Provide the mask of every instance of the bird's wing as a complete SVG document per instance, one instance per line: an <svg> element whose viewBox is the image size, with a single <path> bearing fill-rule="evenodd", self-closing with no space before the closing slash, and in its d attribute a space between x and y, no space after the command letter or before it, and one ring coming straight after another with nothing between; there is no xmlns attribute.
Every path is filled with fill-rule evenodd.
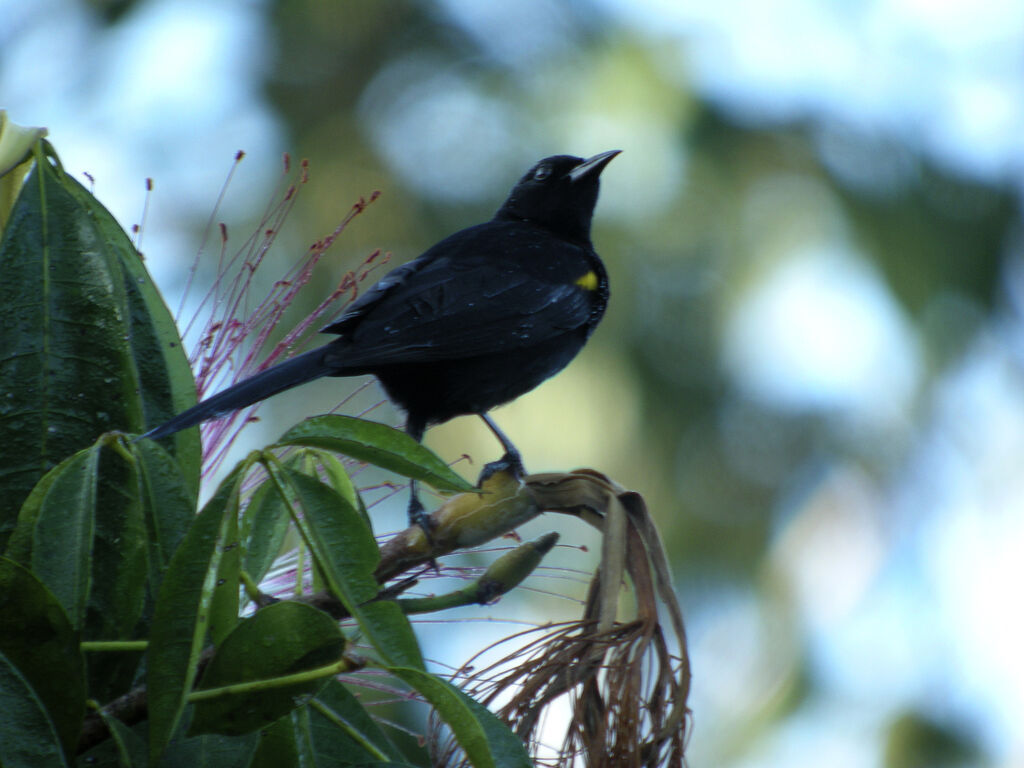
<svg viewBox="0 0 1024 768"><path fill-rule="evenodd" d="M371 312L392 294L402 291L409 282L415 280L417 274L430 264L424 256L393 269L361 295L331 324L321 329L322 333L348 334Z"/></svg>
<svg viewBox="0 0 1024 768"><path fill-rule="evenodd" d="M575 281L587 271L587 255L581 248L559 241L546 241L540 259L523 258L522 243L496 245L492 237L471 236L443 241L418 259L389 273L335 323L323 330L342 334L348 343L337 346L337 363L344 367L447 360L530 347L587 324L594 304L590 290ZM487 252L473 250L473 246L490 246ZM566 249L562 254L551 250L560 248Z"/></svg>

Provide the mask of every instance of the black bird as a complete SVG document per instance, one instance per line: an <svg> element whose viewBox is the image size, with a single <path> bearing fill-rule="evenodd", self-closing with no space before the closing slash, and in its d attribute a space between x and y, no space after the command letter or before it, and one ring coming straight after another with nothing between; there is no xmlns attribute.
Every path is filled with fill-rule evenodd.
<svg viewBox="0 0 1024 768"><path fill-rule="evenodd" d="M519 453L486 412L527 392L565 367L582 348L604 313L609 297L608 275L590 240L591 221L598 194L600 173L620 150L611 150L586 159L563 155L542 159L523 176L491 220L450 235L412 261L388 273L322 331L339 335L336 339L229 387L143 435L155 439L228 413L320 377L374 374L391 399L407 413L406 432L420 442L427 427L467 413L480 415L502 444L512 468L523 471ZM409 509L410 521L426 529L424 512L413 484Z"/></svg>

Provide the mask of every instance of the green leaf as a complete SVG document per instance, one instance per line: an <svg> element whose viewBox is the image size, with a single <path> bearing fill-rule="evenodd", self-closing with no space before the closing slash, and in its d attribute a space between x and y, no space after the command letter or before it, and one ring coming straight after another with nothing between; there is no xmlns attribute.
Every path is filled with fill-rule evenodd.
<svg viewBox="0 0 1024 768"><path fill-rule="evenodd" d="M341 461L332 453L316 449L310 449L309 454L320 465L325 477L325 482L337 492L353 507L359 510L369 526L370 520L364 505L353 484L349 475Z"/></svg>
<svg viewBox="0 0 1024 768"><path fill-rule="evenodd" d="M260 739L258 747L249 768L300 768L300 762L296 737L296 728L292 716L283 717L260 732Z"/></svg>
<svg viewBox="0 0 1024 768"><path fill-rule="evenodd" d="M7 657L0 653L0 747L0 764L7 768L38 768L42 766L67 766L57 732L45 709L44 705L29 683Z"/></svg>
<svg viewBox="0 0 1024 768"><path fill-rule="evenodd" d="M0 417L5 423L5 439L0 445L0 479L6 491L0 498L0 547L6 541L19 507L37 481L61 459L93 442L99 434L114 430L138 433L195 402L194 384L171 317L153 287L131 242L110 215L80 184L51 163L49 145L43 142L36 147L34 168L19 193L0 244L0 374ZM195 494L198 488L199 448L195 429L167 442L181 463L189 486Z"/></svg>
<svg viewBox="0 0 1024 768"><path fill-rule="evenodd" d="M387 664L424 668L417 641L406 616L393 601L374 601L379 589L373 574L379 559L379 550L373 535L362 516L335 491L316 479L287 468L279 470L268 466L271 475L280 486L288 503L298 505L303 515L296 515L296 524L303 530L316 563L327 581L330 591L342 602Z"/></svg>
<svg viewBox="0 0 1024 768"><path fill-rule="evenodd" d="M138 464L139 492L148 539L150 591L157 594L164 573L169 565L172 555L180 544L196 514L195 501L183 477L178 464L160 444L148 439L130 443L130 449Z"/></svg>
<svg viewBox="0 0 1024 768"><path fill-rule="evenodd" d="M116 429L136 431L143 426L141 400L131 358L123 273L116 259L110 257L108 244L78 200L65 189L63 174L37 151L35 166L22 188L0 245L0 364L0 420L4 422L5 438L0 444L0 480L6 492L0 496L0 545L6 540L20 506L35 483L61 459L93 442L101 433Z"/></svg>
<svg viewBox="0 0 1024 768"><path fill-rule="evenodd" d="M290 521L287 507L271 483L264 483L256 489L247 505L243 521L243 531L244 569L258 584L270 569L276 557L280 554Z"/></svg>
<svg viewBox="0 0 1024 768"><path fill-rule="evenodd" d="M105 435L95 444L66 459L43 478L26 500L10 543L10 554L30 568L57 597L75 628L81 631L84 639L118 640L136 638L145 604L148 562L147 535L138 496L137 465L116 435ZM101 656L88 666L90 695L103 700L124 692L130 684L141 655L137 653L120 653Z"/></svg>
<svg viewBox="0 0 1024 768"><path fill-rule="evenodd" d="M359 497L343 464L338 460L334 454L312 448L309 452L311 456L323 469L327 480L327 484L340 494L351 506L358 507Z"/></svg>
<svg viewBox="0 0 1024 768"><path fill-rule="evenodd" d="M251 768L257 743L255 735L243 737L206 736L176 739L168 747L161 760L156 765L160 768ZM78 757L77 768L145 768L150 765L146 753L146 745L141 733L145 727L145 723L130 729L115 718L109 716L104 718L111 730L112 738L105 741Z"/></svg>
<svg viewBox="0 0 1024 768"><path fill-rule="evenodd" d="M318 754L344 754L350 762L364 764L388 760L405 762L405 757L392 742L355 696L337 680L332 680L315 698L309 706L311 731Z"/></svg>
<svg viewBox="0 0 1024 768"><path fill-rule="evenodd" d="M147 681L150 721L149 738L151 762L156 763L177 728L196 675L198 661L210 621L210 609L216 587L216 576L230 527L229 510L236 509L240 483L250 463L244 462L230 473L194 521L183 541L174 554L162 584L155 609L147 657Z"/></svg>
<svg viewBox="0 0 1024 768"><path fill-rule="evenodd" d="M38 491L31 493L19 516L18 525L11 549L59 599L74 627L82 630L85 639L124 639L132 636L142 612L146 581L147 557L146 531L137 494L136 466L114 436L104 436L96 444L69 457L44 477Z"/></svg>
<svg viewBox="0 0 1024 768"><path fill-rule="evenodd" d="M312 737L311 727L308 707L304 706L290 713L287 718L292 724L294 729L296 750L300 766L312 765L316 763L316 752Z"/></svg>
<svg viewBox="0 0 1024 768"><path fill-rule="evenodd" d="M123 445L120 437L109 436L101 441L93 517L95 523L89 558L91 574L86 620L82 637L87 640L113 640L138 638L147 628L140 626L147 594L148 562L148 538L139 494L138 467L130 453ZM130 688L142 656L140 652L102 653L88 664L88 688L91 697L104 701L122 694ZM36 534L38 542L47 534L46 527L39 525Z"/></svg>
<svg viewBox="0 0 1024 768"><path fill-rule="evenodd" d="M84 662L79 646L79 635L73 628L57 599L31 572L10 559L0 558L0 645L0 651L27 681L44 707L63 745L65 755L72 756L75 752L85 708L85 689Z"/></svg>
<svg viewBox="0 0 1024 768"><path fill-rule="evenodd" d="M146 527L138 494L137 466L130 453L114 443L119 437L99 443L99 462L95 485L94 534L89 555L92 575L84 640L111 640L131 638L142 613L148 567L148 547ZM48 535L48 529L39 524L36 531L37 548Z"/></svg>
<svg viewBox="0 0 1024 768"><path fill-rule="evenodd" d="M413 768L414 764L406 761L347 689L336 680L331 680L311 704L299 708L260 731L260 745L249 768L298 768L305 765L314 765L376 767ZM316 707L319 702L329 707L330 712L348 720L351 727L339 728L335 719L323 715ZM361 739L373 744L370 751L359 746ZM379 760L374 756L381 753L391 756L390 760Z"/></svg>
<svg viewBox="0 0 1024 768"><path fill-rule="evenodd" d="M411 478L425 482L437 489L461 492L473 490L473 486L463 479L435 454L399 430L374 422L336 414L328 414L308 419L288 430L276 445L301 445L322 448L355 458Z"/></svg>
<svg viewBox="0 0 1024 768"><path fill-rule="evenodd" d="M17 522L7 542L6 556L27 566L31 566L31 560L35 527L40 509L55 480L62 474L55 468L42 477L27 497L20 511ZM65 460L65 464L76 457L72 456Z"/></svg>
<svg viewBox="0 0 1024 768"><path fill-rule="evenodd" d="M327 614L302 603L280 602L261 609L253 616L240 622L232 633L226 637L203 674L200 691L275 678L323 667L341 659L345 646L345 640L336 622ZM328 676L276 687L256 686L238 693L229 693L196 702L191 732L238 735L265 727L296 708L301 697L314 694L328 682Z"/></svg>
<svg viewBox="0 0 1024 768"><path fill-rule="evenodd" d="M437 677L418 669L391 668L390 672L410 685L433 705L438 714L451 729L456 739L474 768L530 768L532 764L523 742L510 729L488 710L457 688Z"/></svg>
<svg viewBox="0 0 1024 768"><path fill-rule="evenodd" d="M67 190L76 198L107 246L109 257L117 260L123 274L126 318L128 326L134 377L140 395L144 428L156 426L195 404L197 399L195 381L173 317L156 288L131 240L107 209L79 182L65 175L62 179ZM177 460L186 483L192 494L194 506L198 491L201 466L201 447L198 429L188 429L160 441Z"/></svg>
<svg viewBox="0 0 1024 768"><path fill-rule="evenodd" d="M227 507L224 513L223 544L223 552L216 573L216 586L211 604L209 629L210 639L217 646L237 625L240 606L240 588L241 548L239 537L238 525L240 494L232 494L228 499Z"/></svg>
<svg viewBox="0 0 1024 768"><path fill-rule="evenodd" d="M96 482L99 460L99 449L93 446L68 457L39 482L44 491L31 494L19 516L18 528L13 541L24 562L56 596L67 614L73 626L80 629L84 627L90 587L90 555L95 532Z"/></svg>
<svg viewBox="0 0 1024 768"><path fill-rule="evenodd" d="M175 741L169 747L158 764L159 768L249 768L258 744L258 734L250 734L239 737L231 737L216 735L204 735Z"/></svg>

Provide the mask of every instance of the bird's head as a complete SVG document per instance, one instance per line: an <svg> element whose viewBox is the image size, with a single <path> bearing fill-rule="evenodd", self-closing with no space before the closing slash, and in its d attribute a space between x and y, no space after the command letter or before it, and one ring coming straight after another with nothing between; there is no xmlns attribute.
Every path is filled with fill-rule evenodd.
<svg viewBox="0 0 1024 768"><path fill-rule="evenodd" d="M589 244L591 221L599 190L599 177L604 168L621 150L610 150L586 159L567 155L559 155L548 157L538 162L519 180L495 216L496 220L516 220L532 222L562 237Z"/></svg>

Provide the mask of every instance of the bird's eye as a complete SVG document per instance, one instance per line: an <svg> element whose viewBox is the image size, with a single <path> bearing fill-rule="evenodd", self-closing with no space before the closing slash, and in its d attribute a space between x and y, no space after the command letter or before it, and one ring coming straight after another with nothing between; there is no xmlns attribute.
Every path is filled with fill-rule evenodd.
<svg viewBox="0 0 1024 768"><path fill-rule="evenodd" d="M535 171L533 176L534 180L538 181L542 181L548 178L551 174L551 168L546 165L542 165Z"/></svg>

